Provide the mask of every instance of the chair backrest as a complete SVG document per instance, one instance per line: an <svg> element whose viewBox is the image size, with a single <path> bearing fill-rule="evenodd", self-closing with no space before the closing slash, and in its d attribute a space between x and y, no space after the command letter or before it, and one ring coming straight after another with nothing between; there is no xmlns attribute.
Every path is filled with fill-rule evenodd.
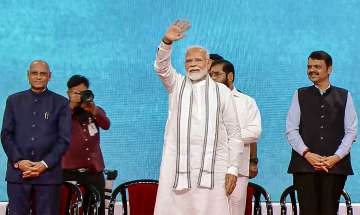
<svg viewBox="0 0 360 215"><path fill-rule="evenodd" d="M292 215L297 215L298 213L297 207L296 190L294 186L292 185L291 185L284 190L280 198L281 214L282 215L286 215L287 213L286 199L290 194L290 200L292 208ZM344 198L346 206L347 215L352 215L353 213L351 202L351 198L350 197L345 190L343 190L341 196Z"/></svg>
<svg viewBox="0 0 360 215"><path fill-rule="evenodd" d="M127 215L127 211L128 213L126 190L128 194L130 210L130 215L153 215L156 197L158 184L158 180L146 179L142 179L140 180L130 181L122 184L117 187L112 194L109 207L109 215L114 215L114 208L116 200L116 196L120 193L123 207L123 215Z"/></svg>
<svg viewBox="0 0 360 215"><path fill-rule="evenodd" d="M83 202L82 192L79 186L69 182L64 182L61 188L61 194L60 213L61 215L65 214L66 215L78 215L82 206Z"/></svg>
<svg viewBox="0 0 360 215"><path fill-rule="evenodd" d="M290 195L290 200L292 208L292 213L293 215L297 215L298 214L297 209L297 202L295 193L296 191L294 186L292 185L285 189L281 195L280 200L281 211L281 215L286 215L287 212L286 201L287 196Z"/></svg>
<svg viewBox="0 0 360 215"><path fill-rule="evenodd" d="M252 202L254 190L255 189L251 186L247 186L247 191L246 202L245 215L252 215Z"/></svg>
<svg viewBox="0 0 360 215"><path fill-rule="evenodd" d="M91 214L98 214L101 202L101 196L99 192L94 186L90 185L80 185L81 188L83 188L82 193L89 193L89 204L87 205L87 209L86 211Z"/></svg>
<svg viewBox="0 0 360 215"><path fill-rule="evenodd" d="M266 214L268 215L272 215L273 213L273 209L271 200L270 196L266 190L264 188L257 184L249 182L248 185L248 189L246 206L246 210L245 215L251 214L252 199L254 196L254 205L253 214L256 215L260 215L262 214L260 201L261 203L261 197L262 195L265 200L266 208Z"/></svg>

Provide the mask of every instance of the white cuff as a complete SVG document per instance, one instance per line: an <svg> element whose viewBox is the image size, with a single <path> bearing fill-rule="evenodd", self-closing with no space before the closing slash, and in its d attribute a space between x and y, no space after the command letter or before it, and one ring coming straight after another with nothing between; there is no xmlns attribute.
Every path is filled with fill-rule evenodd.
<svg viewBox="0 0 360 215"><path fill-rule="evenodd" d="M234 166L230 166L227 171L227 174L229 174L233 175L238 176L238 168Z"/></svg>
<svg viewBox="0 0 360 215"><path fill-rule="evenodd" d="M47 169L48 167L48 166L45 161L42 160L41 162Z"/></svg>

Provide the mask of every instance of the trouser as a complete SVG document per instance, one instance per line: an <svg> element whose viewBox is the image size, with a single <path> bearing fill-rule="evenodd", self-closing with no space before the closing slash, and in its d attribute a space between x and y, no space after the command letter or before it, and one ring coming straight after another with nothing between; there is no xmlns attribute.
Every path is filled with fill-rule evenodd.
<svg viewBox="0 0 360 215"><path fill-rule="evenodd" d="M338 175L322 173L297 173L293 175L294 185L297 191L298 200L300 209L300 215L336 215L338 211L339 205L339 200L347 178L347 176L343 175Z"/></svg>
<svg viewBox="0 0 360 215"><path fill-rule="evenodd" d="M230 196L230 207L231 215L243 215L245 214L246 202L247 191L248 181L249 181L248 177L239 176L237 180L236 186L233 192Z"/></svg>
<svg viewBox="0 0 360 215"><path fill-rule="evenodd" d="M43 215L58 215L60 211L60 191L61 185L47 185L31 184L13 183L7 182L7 190L9 201L8 209L9 211L9 215L30 215L30 209L33 208L36 210L36 214ZM31 204L35 202L35 207Z"/></svg>
<svg viewBox="0 0 360 215"><path fill-rule="evenodd" d="M100 194L101 200L100 208L99 209L98 214L100 215L104 215L105 213L105 199L104 195L105 183L105 179L103 173L104 172L79 172L71 170L64 170L63 174L64 176L64 181L75 181L81 185L86 186L84 187L91 185L96 188ZM84 202L83 206L84 210L84 214L88 214L87 210L88 206L91 202L89 202L90 196L88 192L84 194Z"/></svg>

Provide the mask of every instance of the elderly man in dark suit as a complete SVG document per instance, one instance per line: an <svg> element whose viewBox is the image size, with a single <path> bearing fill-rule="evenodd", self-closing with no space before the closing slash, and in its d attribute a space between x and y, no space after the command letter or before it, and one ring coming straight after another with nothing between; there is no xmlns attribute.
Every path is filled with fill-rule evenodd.
<svg viewBox="0 0 360 215"><path fill-rule="evenodd" d="M16 93L8 97L6 105L1 133L1 139L4 150L8 158L7 170L6 177L9 202L9 210L10 214L22 215L29 214L32 198L35 195L36 209L37 213L43 215L54 215L59 214L59 204L60 186L63 181L61 165L60 159L67 149L70 142L71 132L71 113L68 100L64 97L57 94L47 89L47 84L51 77L51 73L48 65L45 61L39 60L31 62L28 72L28 77L31 88L28 90Z"/></svg>

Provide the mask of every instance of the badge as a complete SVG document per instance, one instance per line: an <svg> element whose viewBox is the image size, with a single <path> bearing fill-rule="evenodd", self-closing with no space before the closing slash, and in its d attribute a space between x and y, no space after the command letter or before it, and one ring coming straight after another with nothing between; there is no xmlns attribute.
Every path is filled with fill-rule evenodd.
<svg viewBox="0 0 360 215"><path fill-rule="evenodd" d="M98 133L98 130L95 124L96 123L91 123L89 124L88 125L88 129L90 136L93 136Z"/></svg>
<svg viewBox="0 0 360 215"><path fill-rule="evenodd" d="M44 119L47 119L45 120L49 119L49 112L45 112L44 115Z"/></svg>

